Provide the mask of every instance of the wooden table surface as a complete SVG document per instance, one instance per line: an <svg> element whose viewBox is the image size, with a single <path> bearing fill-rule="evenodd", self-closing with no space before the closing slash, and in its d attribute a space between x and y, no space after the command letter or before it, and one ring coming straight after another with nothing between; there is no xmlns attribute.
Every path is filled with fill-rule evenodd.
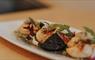
<svg viewBox="0 0 95 60"><path fill-rule="evenodd" d="M44 3L50 6L49 7L49 8L42 9L36 10L32 10L17 12L4 14L0 14L0 22L3 21L9 21L21 19L21 20L24 19L28 19L26 18L31 17L35 19L47 19L47 20L56 22L60 23L64 23L80 29L82 29L82 26L87 26L91 28L95 31L95 1L93 0L86 0L88 1L82 0L74 0L76 1L72 0L73 1L69 0L40 0ZM37 55L33 53L27 51L8 42L3 38L0 37L0 60L48 60L48 59Z"/></svg>

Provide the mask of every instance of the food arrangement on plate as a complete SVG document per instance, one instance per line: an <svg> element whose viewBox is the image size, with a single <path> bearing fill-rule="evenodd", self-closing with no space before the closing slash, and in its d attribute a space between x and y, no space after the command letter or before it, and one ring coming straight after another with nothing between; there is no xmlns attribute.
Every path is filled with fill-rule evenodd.
<svg viewBox="0 0 95 60"><path fill-rule="evenodd" d="M31 18L30 18L24 22L15 32L15 33L18 39L19 37L21 41L22 40L28 43L29 44L35 45L36 46L46 51L53 52L57 52L55 53L63 55L76 59L90 60L94 60L95 58L95 33L90 28L86 27L84 27L84 31L77 32L73 31L70 30L71 27L67 25L61 24L52 23L45 21L36 21Z"/></svg>

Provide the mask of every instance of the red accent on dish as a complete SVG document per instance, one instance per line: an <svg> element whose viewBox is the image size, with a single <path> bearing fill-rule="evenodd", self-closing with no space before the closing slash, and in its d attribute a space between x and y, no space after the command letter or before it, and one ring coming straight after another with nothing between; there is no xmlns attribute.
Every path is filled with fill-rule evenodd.
<svg viewBox="0 0 95 60"><path fill-rule="evenodd" d="M63 40L66 45L69 41L70 40L68 36L67 37L64 33L60 33L59 35L62 40Z"/></svg>

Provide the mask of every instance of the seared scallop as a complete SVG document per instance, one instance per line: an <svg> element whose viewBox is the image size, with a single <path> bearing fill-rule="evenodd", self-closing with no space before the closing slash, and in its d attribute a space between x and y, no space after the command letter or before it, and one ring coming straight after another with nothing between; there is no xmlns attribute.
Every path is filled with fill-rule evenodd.
<svg viewBox="0 0 95 60"><path fill-rule="evenodd" d="M44 43L50 36L56 32L56 29L50 30L47 29L49 28L45 26L43 27L36 33L36 37L37 41L41 42L39 43Z"/></svg>
<svg viewBox="0 0 95 60"><path fill-rule="evenodd" d="M81 45L81 48L78 46L77 45L73 47L69 48L66 49L67 53L71 56L77 58L86 58L91 56L93 51L93 49L90 45L86 44L82 47Z"/></svg>

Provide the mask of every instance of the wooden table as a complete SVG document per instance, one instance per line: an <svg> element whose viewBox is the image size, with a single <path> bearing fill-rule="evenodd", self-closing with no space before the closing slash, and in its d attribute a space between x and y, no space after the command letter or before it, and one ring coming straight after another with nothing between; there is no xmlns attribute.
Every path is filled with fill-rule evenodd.
<svg viewBox="0 0 95 60"><path fill-rule="evenodd" d="M26 18L31 17L35 19L47 19L47 20L56 22L60 23L64 23L80 29L82 29L82 26L87 26L91 28L95 31L95 2L90 0L87 1L89 2L81 0L77 1L79 0L74 1L68 0L64 1L66 0L49 0L51 1L43 0L45 1L40 0L44 3L48 4L50 7L45 9L33 10L18 12L11 13L5 14L1 14L0 17L0 21L8 21L22 19L20 20L24 19L28 19ZM2 38L0 36L0 60L48 60L48 59L37 55L27 51L8 42Z"/></svg>

